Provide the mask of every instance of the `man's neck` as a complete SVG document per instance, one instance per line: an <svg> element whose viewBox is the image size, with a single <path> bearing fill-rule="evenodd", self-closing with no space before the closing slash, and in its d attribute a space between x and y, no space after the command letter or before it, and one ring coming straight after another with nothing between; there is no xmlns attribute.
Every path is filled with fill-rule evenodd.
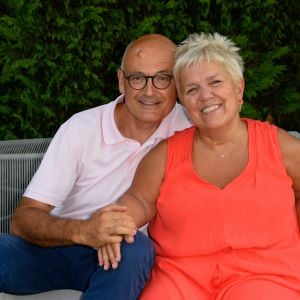
<svg viewBox="0 0 300 300"><path fill-rule="evenodd" d="M118 129L123 136L130 139L135 140L141 144L144 144L155 131L158 127L160 123L146 122L141 121L136 118L131 114L123 103L120 103L116 106L114 115L115 121Z"/></svg>

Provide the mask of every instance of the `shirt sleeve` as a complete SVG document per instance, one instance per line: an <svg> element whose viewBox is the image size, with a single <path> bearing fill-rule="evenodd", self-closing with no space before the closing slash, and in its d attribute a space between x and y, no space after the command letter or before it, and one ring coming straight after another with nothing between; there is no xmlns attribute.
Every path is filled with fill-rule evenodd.
<svg viewBox="0 0 300 300"><path fill-rule="evenodd" d="M25 192L24 196L49 204L56 207L62 203L71 191L77 178L78 164L80 152L80 142L79 133L77 129L76 122L74 122L70 119L60 127L50 144L45 154L39 167L34 175Z"/></svg>

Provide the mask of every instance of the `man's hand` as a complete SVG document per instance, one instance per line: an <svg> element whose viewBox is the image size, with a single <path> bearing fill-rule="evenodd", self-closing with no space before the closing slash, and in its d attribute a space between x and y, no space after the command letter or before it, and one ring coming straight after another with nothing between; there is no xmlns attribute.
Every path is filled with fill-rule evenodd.
<svg viewBox="0 0 300 300"><path fill-rule="evenodd" d="M98 248L108 244L115 244L120 243L124 239L129 242L133 241L136 233L136 226L131 216L127 212L126 207L118 205L110 205L96 211L91 217L91 218L85 221L84 225L79 230L78 236L76 238L78 239L78 243L90 246L96 248Z"/></svg>

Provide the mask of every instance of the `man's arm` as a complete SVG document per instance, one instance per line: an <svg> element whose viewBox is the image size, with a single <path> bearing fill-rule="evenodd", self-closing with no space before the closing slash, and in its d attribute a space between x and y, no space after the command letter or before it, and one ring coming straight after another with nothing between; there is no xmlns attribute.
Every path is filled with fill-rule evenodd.
<svg viewBox="0 0 300 300"><path fill-rule="evenodd" d="M78 244L86 245L92 247L100 247L108 243L117 243L122 241L123 235L131 236L135 234L136 230L135 224L125 208L117 205L112 205L98 210L87 220L79 220L57 217L50 214L53 207L44 203L28 198L23 198L14 213L11 226L11 233L19 236L31 242L44 247L48 247Z"/></svg>

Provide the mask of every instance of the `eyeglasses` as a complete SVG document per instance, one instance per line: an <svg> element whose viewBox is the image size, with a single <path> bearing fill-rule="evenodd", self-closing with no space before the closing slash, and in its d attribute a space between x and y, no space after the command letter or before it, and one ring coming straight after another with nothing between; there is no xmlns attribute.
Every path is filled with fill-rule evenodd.
<svg viewBox="0 0 300 300"><path fill-rule="evenodd" d="M123 72L125 79L127 79L129 84L131 88L137 90L141 90L145 88L148 82L149 78L151 78L152 83L155 88L162 90L168 88L170 84L173 77L173 75L165 73L157 74L153 76L146 76L142 74L137 73L126 76L125 71L121 70Z"/></svg>

